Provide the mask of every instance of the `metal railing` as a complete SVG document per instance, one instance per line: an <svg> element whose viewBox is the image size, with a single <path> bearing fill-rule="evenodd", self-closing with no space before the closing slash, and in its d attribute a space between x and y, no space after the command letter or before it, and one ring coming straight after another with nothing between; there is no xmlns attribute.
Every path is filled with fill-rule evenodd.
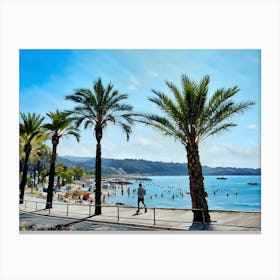
<svg viewBox="0 0 280 280"><path fill-rule="evenodd" d="M92 210L97 205L93 204L71 203L56 202L52 202L52 207L49 208L45 206L50 203L43 201L38 201L24 200L24 204L20 204L23 209L27 211L50 215L64 217L79 219L89 219L95 217L109 218L116 222L124 221L133 220L142 221L142 223L147 225L147 221L149 221L151 225L155 226L160 224L160 222L180 223L184 225L188 224L192 225L194 224L198 224L202 225L203 230L207 224L205 218L205 209L187 208L166 208L156 207L148 208L148 212L152 211L152 215L150 215L143 217L136 215L138 214L131 215L131 212L123 211L121 210L127 210L129 209L136 210L139 208L137 207L121 205L100 205L104 211L102 211L102 215L95 215ZM176 216L176 219L163 219L162 217L165 211L172 211L181 211L185 212L190 211L201 211L202 215L202 223L194 223L192 219L192 215L189 216L190 220L186 220L184 216L180 221ZM235 213L242 212L244 211L222 210L208 210L209 213L214 212L231 212ZM223 226L231 226L229 225L225 225L216 223L216 225ZM248 213L260 213L258 212L245 212ZM110 212L109 209L116 209ZM104 219L100 219L100 221L104 221ZM170 228L174 227L171 224Z"/></svg>
<svg viewBox="0 0 280 280"><path fill-rule="evenodd" d="M44 214L53 215L57 214L61 214L65 217L71 217L84 216L81 219L93 217L96 215L92 212L92 208L99 205L91 204L70 203L54 202L51 203L49 202L34 201L28 200L24 200L24 210L31 212L40 212L44 211ZM205 225L205 220L204 209L182 208L162 208L158 207L148 208L148 210L153 212L152 218L142 218L136 214L131 216L127 216L121 215L121 210L126 209L138 210L138 207L129 206L121 205L101 205L102 209L111 208L116 208L116 211L112 212L111 210L109 213L105 210L102 214L103 217L114 218L118 223L122 219L133 220L152 221L153 225L157 225L157 222L168 222L181 223L192 224L193 222L192 220L188 221L184 220L171 220L159 218L157 214L160 210L187 211L201 211L203 220L202 224ZM74 207L80 207L79 211L72 212ZM49 203L53 205L50 208L46 207ZM80 209L84 208L84 210Z"/></svg>

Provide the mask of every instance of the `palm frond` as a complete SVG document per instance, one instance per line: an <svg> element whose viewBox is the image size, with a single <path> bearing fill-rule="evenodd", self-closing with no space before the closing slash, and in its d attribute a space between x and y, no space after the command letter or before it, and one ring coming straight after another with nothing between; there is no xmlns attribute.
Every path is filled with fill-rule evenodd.
<svg viewBox="0 0 280 280"><path fill-rule="evenodd" d="M202 135L199 137L198 137L197 141L198 143L201 142L207 138L212 135L221 133L225 131L227 131L232 127L238 126L236 125L238 124L230 123L224 123L224 124L217 126L214 128L210 130L206 133Z"/></svg>
<svg viewBox="0 0 280 280"><path fill-rule="evenodd" d="M131 111L132 111L133 107L131 105L125 104L117 103L111 106L110 107L108 111L113 112Z"/></svg>
<svg viewBox="0 0 280 280"><path fill-rule="evenodd" d="M119 94L118 90L113 90L113 84L109 83L105 88L102 83L101 78L98 78L93 84L93 92L88 89L80 89L75 91L74 95L67 96L64 98L74 101L77 105L70 111L75 121L76 126L79 127L83 122L86 129L90 126L99 126L102 128L106 127L108 123L118 124L122 126L126 134L129 132L129 126L134 122L129 112L132 112L133 108L131 105L120 102L128 98L127 94Z"/></svg>
<svg viewBox="0 0 280 280"><path fill-rule="evenodd" d="M71 135L75 137L78 143L80 140L80 131L75 129L70 129L68 130L66 135L69 136L67 135Z"/></svg>
<svg viewBox="0 0 280 280"><path fill-rule="evenodd" d="M196 114L195 113L196 110L194 109L197 105L195 101L195 97L197 86L197 84L193 81L190 80L189 77L183 74L182 73L181 79L183 90L182 95L183 93L185 104L186 113L185 111L186 119L188 120L189 124L194 125L195 123Z"/></svg>
<svg viewBox="0 0 280 280"><path fill-rule="evenodd" d="M173 83L166 81L166 85L167 85L174 95L178 105L179 105L180 108L185 109L184 107L185 103L184 105L184 99L179 90Z"/></svg>
<svg viewBox="0 0 280 280"><path fill-rule="evenodd" d="M184 134L180 129L176 128L176 124L173 124L171 120L165 117L154 114L142 114L142 118L138 119L138 122L142 123L160 130L162 134L170 136L172 136L184 144L186 139Z"/></svg>
<svg viewBox="0 0 280 280"><path fill-rule="evenodd" d="M239 90L237 86L227 89L220 89L215 92L211 98L207 101L209 82L210 84L210 76L206 75L197 83L194 81L190 80L188 76L183 74L181 77L182 89L182 93L172 82L166 82L166 85L173 94L174 100L164 93L153 89L154 96L147 99L155 104L164 114L164 116L149 115L145 115L140 116L140 122L147 124L158 129L165 134L172 136L184 143L196 141L197 143L214 134L222 132L236 125L227 120L237 114L245 112L255 102L244 102L237 104L231 99Z"/></svg>
<svg viewBox="0 0 280 280"><path fill-rule="evenodd" d="M20 135L26 134L29 138L29 141L31 141L35 136L41 132L42 123L44 119L44 117L42 117L39 115L28 113L27 115L23 113L20 113L20 116L22 120L19 127L20 127Z"/></svg>
<svg viewBox="0 0 280 280"><path fill-rule="evenodd" d="M188 125L189 124L188 119L186 116L186 110L183 103L178 104L180 103L175 104L167 95L161 92L155 91L157 90L152 90L154 94L155 93L156 97L151 97L147 99L154 103L166 114L167 118L168 117L174 121L181 130L185 131L186 134L189 134Z"/></svg>
<svg viewBox="0 0 280 280"><path fill-rule="evenodd" d="M76 120L76 118L71 116L71 113L68 111L59 111L58 109L53 112L48 112L47 114L48 118L49 116L50 122L43 125L44 128L51 133L53 137L55 136L59 138L67 137L69 135L73 135L79 142L79 138L80 130L75 126L73 124Z"/></svg>
<svg viewBox="0 0 280 280"><path fill-rule="evenodd" d="M240 91L236 85L235 87L227 89L220 89L216 91L214 95L210 99L207 106L206 105L203 111L199 120L199 124L198 133L200 141L203 141L200 139L205 139L207 134L207 137L216 133L215 131L220 132L220 130L216 130L217 127L220 127L221 124L236 115L240 113L244 113L249 107L255 104L255 102L247 101L249 102L242 102L236 105L231 98ZM230 126L235 126L234 124Z"/></svg>
<svg viewBox="0 0 280 280"><path fill-rule="evenodd" d="M130 135L132 131L131 126L123 122L117 122L117 123L122 129L126 135L127 141L129 140Z"/></svg>
<svg viewBox="0 0 280 280"><path fill-rule="evenodd" d="M126 100L128 98L127 94L119 94L115 95L112 99L111 97L106 104L106 110L110 110L114 109L116 105L120 105L121 104L120 101ZM130 106L131 108L133 107L131 106ZM132 110L130 109L129 109L127 110ZM128 104L127 106L129 106Z"/></svg>
<svg viewBox="0 0 280 280"><path fill-rule="evenodd" d="M90 119L85 119L87 120L82 119L83 122L84 120L84 128L87 129L89 127L94 125L96 123Z"/></svg>
<svg viewBox="0 0 280 280"><path fill-rule="evenodd" d="M109 83L106 88L105 91L104 96L104 98L103 102L107 103L108 102L110 98L110 94L114 86L112 85L114 84Z"/></svg>
<svg viewBox="0 0 280 280"><path fill-rule="evenodd" d="M104 118L102 122L101 123L101 127L105 127L108 122L110 122L114 124L116 123L116 117L112 114L107 114Z"/></svg>
<svg viewBox="0 0 280 280"><path fill-rule="evenodd" d="M93 89L95 93L97 102L97 104L99 107L101 103L102 104L103 99L105 91L105 89L102 84L101 78L98 79L98 80L94 82Z"/></svg>
<svg viewBox="0 0 280 280"><path fill-rule="evenodd" d="M208 86L210 81L210 77L211 76L207 75L203 77L199 84L197 88L197 94L194 102L197 106L196 105L196 110L195 114L196 116L200 116L202 114L207 98L208 90Z"/></svg>

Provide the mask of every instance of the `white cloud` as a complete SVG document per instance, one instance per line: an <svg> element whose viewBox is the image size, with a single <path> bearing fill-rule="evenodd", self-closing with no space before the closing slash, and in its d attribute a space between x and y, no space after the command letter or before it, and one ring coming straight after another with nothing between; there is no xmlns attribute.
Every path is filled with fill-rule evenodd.
<svg viewBox="0 0 280 280"><path fill-rule="evenodd" d="M133 84L138 85L140 84L139 80L137 79L136 78L134 75L131 75L130 80Z"/></svg>
<svg viewBox="0 0 280 280"><path fill-rule="evenodd" d="M128 86L128 90L137 90L135 89L139 88L140 82L134 75L130 75L130 80L131 84Z"/></svg>
<svg viewBox="0 0 280 280"><path fill-rule="evenodd" d="M241 147L237 146L232 143L222 143L222 144L218 146L214 146L207 150L208 152L213 154L218 153L229 153L233 155L244 157L254 157L259 156L259 150L256 146L252 147Z"/></svg>
<svg viewBox="0 0 280 280"><path fill-rule="evenodd" d="M249 131L250 130L257 131L258 129L257 125L256 124L252 124L248 126Z"/></svg>
<svg viewBox="0 0 280 280"><path fill-rule="evenodd" d="M200 151L201 161L202 165L206 165L212 167L222 166L227 167L234 167L255 168L259 168L261 164L261 151L259 143L248 143L248 142L241 144L235 144L232 142L223 142L221 143L202 145Z"/></svg>
<svg viewBox="0 0 280 280"><path fill-rule="evenodd" d="M61 156L80 156L91 157L95 157L95 149L94 145L92 146L85 145L80 143L75 143L75 144L71 146L63 145L59 145L58 148L58 154Z"/></svg>
<svg viewBox="0 0 280 280"><path fill-rule="evenodd" d="M136 90L137 88L134 84L130 84L132 85L128 86L128 90Z"/></svg>
<svg viewBox="0 0 280 280"><path fill-rule="evenodd" d="M149 76L153 77L157 77L160 75L158 73L152 70L147 70Z"/></svg>
<svg viewBox="0 0 280 280"><path fill-rule="evenodd" d="M137 138L134 142L135 145L140 146L146 149L148 148L151 149L161 149L165 147L158 141L154 141L150 139L142 137L143 138Z"/></svg>

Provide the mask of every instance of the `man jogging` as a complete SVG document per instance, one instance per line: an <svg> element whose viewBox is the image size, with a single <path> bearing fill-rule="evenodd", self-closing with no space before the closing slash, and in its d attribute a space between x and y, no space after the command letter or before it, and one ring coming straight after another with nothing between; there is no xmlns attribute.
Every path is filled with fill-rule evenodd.
<svg viewBox="0 0 280 280"><path fill-rule="evenodd" d="M140 211L140 203L141 201L144 206L145 208L145 213L147 213L147 209L146 205L144 201L144 197L146 193L146 191L143 187L142 189L142 185L140 182L139 186L137 194L138 194L138 208L137 213L141 212Z"/></svg>

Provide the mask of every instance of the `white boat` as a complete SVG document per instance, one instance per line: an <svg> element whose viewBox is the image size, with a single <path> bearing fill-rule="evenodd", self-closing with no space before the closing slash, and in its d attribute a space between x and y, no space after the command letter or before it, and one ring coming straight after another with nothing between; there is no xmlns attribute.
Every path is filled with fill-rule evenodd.
<svg viewBox="0 0 280 280"><path fill-rule="evenodd" d="M222 180L226 180L228 178L224 176L218 176L217 179ZM223 165L222 163L222 167L223 169Z"/></svg>
<svg viewBox="0 0 280 280"><path fill-rule="evenodd" d="M248 184L251 185L258 185L258 183L254 181L249 181Z"/></svg>
<svg viewBox="0 0 280 280"><path fill-rule="evenodd" d="M217 178L217 179L222 180L226 180L227 178L228 177L220 176L218 177Z"/></svg>

